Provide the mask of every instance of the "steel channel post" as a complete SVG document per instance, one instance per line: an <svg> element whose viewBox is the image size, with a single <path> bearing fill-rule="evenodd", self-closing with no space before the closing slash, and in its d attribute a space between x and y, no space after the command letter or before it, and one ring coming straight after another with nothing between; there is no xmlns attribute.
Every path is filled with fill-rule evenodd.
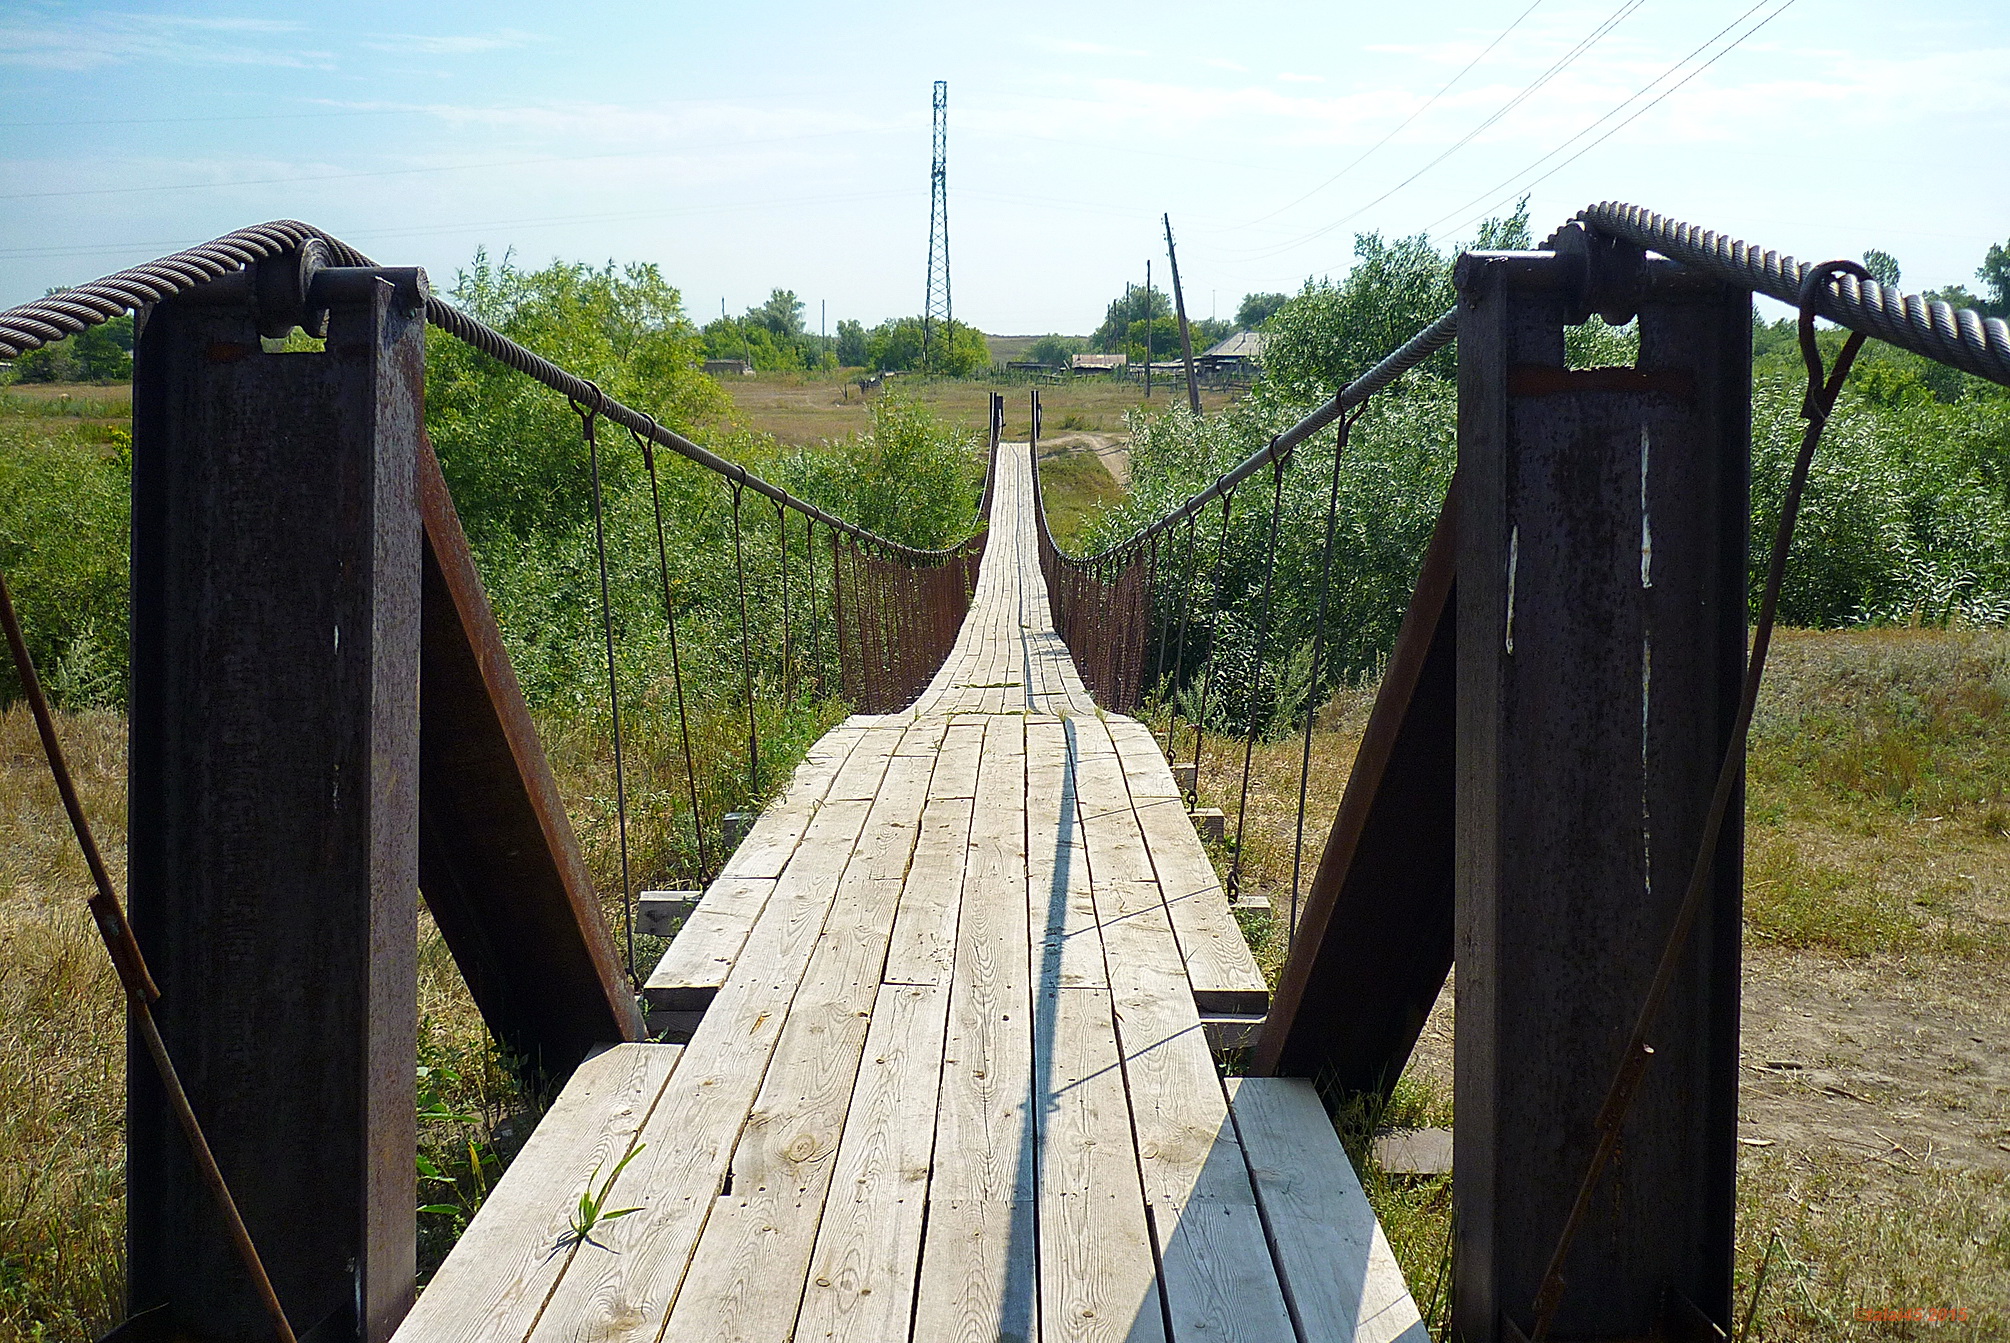
<svg viewBox="0 0 2010 1343"><path fill-rule="evenodd" d="M1469 253L1458 263L1460 508L1457 524L1457 743L1454 949L1457 963L1459 1164L1453 1334L1469 1343L1513 1340L1532 1329L1537 1289L1599 1135L1593 1123L1682 898L1735 712L1745 647L1751 327L1748 293L1658 260L1586 250L1581 235L1555 252ZM1652 1068L1623 1129L1623 1144L1564 1267L1567 1288L1552 1337L1587 1341L1662 1336L1668 1310L1730 1326L1739 978L1741 802L1716 848L1716 887L1659 1021ZM1567 370L1562 329L1592 309L1641 322L1638 367Z"/></svg>
<svg viewBox="0 0 2010 1343"><path fill-rule="evenodd" d="M322 270L308 306L329 312L325 351L268 354L260 338L292 328L277 297L290 289L298 313L306 268L284 255L160 304L145 323L136 362L129 858L132 925L161 988L158 1023L283 1306L304 1336L386 1340L413 1302L420 617L422 532L417 489L424 361L423 277L418 271ZM135 1313L165 1304L173 1328L204 1340L262 1342L273 1335L142 1052L129 1067L127 1126L128 1307Z"/></svg>

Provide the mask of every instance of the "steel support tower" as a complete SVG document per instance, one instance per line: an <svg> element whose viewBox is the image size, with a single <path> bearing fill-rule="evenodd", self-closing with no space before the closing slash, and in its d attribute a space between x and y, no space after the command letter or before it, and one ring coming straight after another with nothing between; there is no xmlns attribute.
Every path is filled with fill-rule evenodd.
<svg viewBox="0 0 2010 1343"><path fill-rule="evenodd" d="M936 323L940 321L947 343L946 348L953 350L953 308L951 294L946 182L947 81L934 81L932 102L933 120L931 187L931 216L927 278L923 316L923 340L922 363L925 370L935 367Z"/></svg>

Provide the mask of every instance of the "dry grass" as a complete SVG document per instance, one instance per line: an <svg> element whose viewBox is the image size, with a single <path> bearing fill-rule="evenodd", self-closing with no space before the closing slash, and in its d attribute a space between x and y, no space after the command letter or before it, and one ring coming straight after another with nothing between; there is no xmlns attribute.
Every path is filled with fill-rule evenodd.
<svg viewBox="0 0 2010 1343"><path fill-rule="evenodd" d="M853 379L837 373L761 373L721 380L734 405L723 420L774 436L785 445L806 446L870 428L869 402ZM1100 378L1084 378L1039 385L1046 437L1073 431L1122 435L1127 410L1168 406L1175 389L1157 386L1149 403L1144 399L1141 384ZM988 393L999 390L1005 397L1007 441L1025 441L1030 431L1030 383L1022 379L956 379L901 375L894 379L901 392L942 420L981 436L987 431ZM1220 389L1203 389L1203 407L1210 413L1229 404L1234 394Z"/></svg>
<svg viewBox="0 0 2010 1343"><path fill-rule="evenodd" d="M1746 886L1745 1079L1741 1101L1737 1303L1747 1309L1768 1244L1779 1236L1750 1337L1777 1340L2010 1337L2010 946L2010 634L2000 631L1785 632L1776 643L1749 759ZM1374 1164L1366 1140L1375 1127L1450 1122L1452 1014L1448 987L1389 1108L1359 1103L1338 1115L1340 1130L1422 1308L1432 1311L1450 1216L1450 1180L1392 1177ZM1301 746L1295 739L1254 748L1241 855L1243 889L1271 896L1276 917L1242 916L1259 960L1273 980L1284 962ZM1345 692L1322 710L1313 741L1302 890L1323 842L1373 700L1371 687ZM1210 738L1202 757L1201 802L1224 808L1234 836L1243 743ZM1860 1318L1858 1313L1942 1307L1968 1312L1948 1323ZM1225 877L1235 857L1226 846L1213 855ZM1181 759L1191 759L1192 736L1183 729Z"/></svg>

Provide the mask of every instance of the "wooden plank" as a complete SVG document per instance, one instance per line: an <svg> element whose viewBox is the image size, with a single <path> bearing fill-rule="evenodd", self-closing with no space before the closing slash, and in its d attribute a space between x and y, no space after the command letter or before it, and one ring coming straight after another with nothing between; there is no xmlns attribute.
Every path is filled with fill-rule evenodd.
<svg viewBox="0 0 2010 1343"><path fill-rule="evenodd" d="M1024 726L1018 717L1001 717L988 728L980 770L946 1030L928 1223L915 1305L914 1338L982 1341L1038 1337L1035 1265L1035 1165L1026 873Z"/></svg>
<svg viewBox="0 0 2010 1343"><path fill-rule="evenodd" d="M1120 1050L1142 1178L1160 1258L1164 1293L1174 1336L1288 1342L1295 1336L1257 1210L1256 1200L1163 898L1127 795L1121 763L1113 753L1082 756L1076 767L1090 869L1095 875L1095 907L1107 960ZM1101 727L1084 723L1084 738Z"/></svg>
<svg viewBox="0 0 2010 1343"><path fill-rule="evenodd" d="M487 1026L520 1057L538 1059L558 1083L595 1043L642 1038L642 1025L625 974L433 449L421 436L418 461L418 497L424 532L421 608L419 790L421 891Z"/></svg>
<svg viewBox="0 0 2010 1343"><path fill-rule="evenodd" d="M1138 802L1134 809L1149 849L1199 1009L1209 1012L1253 1014L1268 1010L1269 990L1229 907L1213 868L1177 798Z"/></svg>
<svg viewBox="0 0 2010 1343"><path fill-rule="evenodd" d="M547 1260L572 1254L569 1219L592 1173L611 1169L626 1153L674 1069L683 1047L675 1045L621 1044L583 1061L493 1190L398 1331L394 1343L475 1343L520 1335L527 1309L536 1308L524 1293L545 1290L535 1270Z"/></svg>
<svg viewBox="0 0 2010 1343"><path fill-rule="evenodd" d="M1279 1268L1305 1339L1352 1340L1356 1343L1431 1343L1399 1267L1311 1082L1302 1079L1232 1078L1227 1081L1234 1118L1260 1198Z"/></svg>
<svg viewBox="0 0 2010 1343"><path fill-rule="evenodd" d="M730 1189L715 1200L669 1316L666 1333L680 1340L767 1340L785 1337L795 1319L862 1054L902 882L916 837L934 758L921 750L939 744L946 724L937 721L909 728L889 765L800 987L794 995L764 1083L732 1153Z"/></svg>
<svg viewBox="0 0 2010 1343"><path fill-rule="evenodd" d="M1124 716L1108 715L1103 722L1123 763L1124 774L1133 800L1178 798L1182 796L1158 740L1145 724Z"/></svg>
<svg viewBox="0 0 2010 1343"><path fill-rule="evenodd" d="M943 741L928 788L929 797L894 927L884 978L889 983L948 984L954 958L956 927L984 729L982 721L952 720Z"/></svg>
<svg viewBox="0 0 2010 1343"><path fill-rule="evenodd" d="M1151 1237L1147 1226L1108 990L1046 987L1035 1002L1036 1090L1040 1110L1039 1261L1042 1338L1053 1343L1122 1340L1143 1343L1166 1338Z"/></svg>
<svg viewBox="0 0 2010 1343"><path fill-rule="evenodd" d="M825 1340L871 1343L907 1338L921 1253L949 990L945 985L885 985L880 988L837 1156L830 1197L819 1229L801 1312L793 1336L797 1343Z"/></svg>
<svg viewBox="0 0 2010 1343"><path fill-rule="evenodd" d="M519 1323L520 1335L539 1340L589 1337L608 1340L655 1339L706 1218L725 1183L736 1137L762 1082L787 1015L871 807L867 801L827 799L817 811L744 948L738 973L730 977L693 1035L677 1072L641 1135L646 1147L617 1183L614 1200L643 1210L611 1224L564 1268L541 1271L535 1284L549 1293L549 1304L532 1332L528 1317ZM899 732L873 729L848 759L832 789L871 791L897 744Z"/></svg>
<svg viewBox="0 0 2010 1343"><path fill-rule="evenodd" d="M775 888L776 880L723 877L713 883L671 943L646 982L643 993L653 1009L665 1011L704 1011L726 980L752 928Z"/></svg>
<svg viewBox="0 0 2010 1343"><path fill-rule="evenodd" d="M903 888L883 977L888 984L948 985L954 965L957 926L972 819L973 801L967 798L929 799L921 816L920 833Z"/></svg>
<svg viewBox="0 0 2010 1343"><path fill-rule="evenodd" d="M872 734L886 729L864 727L856 717L827 733L799 767L785 792L760 814L747 836L722 867L721 877L760 879L777 877L795 850L819 803L826 798L847 800L870 799L870 790L861 793L862 779L879 777L869 765L857 778L846 770L851 758ZM847 778L846 788L837 789L838 778Z"/></svg>
<svg viewBox="0 0 2010 1343"><path fill-rule="evenodd" d="M1297 940L1251 1064L1254 1074L1320 1077L1343 1091L1386 1091L1394 1087L1453 962L1456 647L1456 484L1446 499L1300 916Z"/></svg>
<svg viewBox="0 0 2010 1343"><path fill-rule="evenodd" d="M1105 988L1108 983L1092 894L1072 759L1080 734L1080 725L1053 719L1029 719L1027 729L1027 870L1036 985Z"/></svg>

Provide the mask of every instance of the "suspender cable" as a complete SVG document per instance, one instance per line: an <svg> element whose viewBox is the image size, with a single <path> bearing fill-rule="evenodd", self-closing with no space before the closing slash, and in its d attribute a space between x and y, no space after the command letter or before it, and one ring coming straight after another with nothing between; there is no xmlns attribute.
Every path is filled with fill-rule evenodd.
<svg viewBox="0 0 2010 1343"><path fill-rule="evenodd" d="M1180 691L1189 618L1193 602L1192 586L1194 574L1197 515L1190 515L1187 521L1187 535L1177 600L1179 614L1174 666L1169 691L1171 713L1168 724L1167 750L1169 758L1176 755L1177 747L1175 738L1180 711ZM1187 790L1189 804L1197 800L1197 776L1195 788Z"/></svg>
<svg viewBox="0 0 2010 1343"><path fill-rule="evenodd" d="M809 625L812 644L812 677L819 696L825 695L827 689L822 658L819 619L817 608L817 580L815 572L814 519L805 514L805 585L809 607Z"/></svg>
<svg viewBox="0 0 2010 1343"><path fill-rule="evenodd" d="M1347 445L1351 426L1360 413L1359 407L1341 419L1337 426L1323 542L1321 572L1302 741L1301 764L1294 836L1290 918L1287 928L1287 949L1295 945L1301 883L1311 744L1323 663L1325 626L1329 599L1336 525L1341 458Z"/></svg>
<svg viewBox="0 0 2010 1343"><path fill-rule="evenodd" d="M1266 558L1263 592L1260 604L1256 648L1246 709L1245 754L1239 792L1233 857L1226 887L1231 903L1239 898L1245 816L1254 745L1258 730L1256 718L1264 676L1279 535L1282 487L1287 458L1279 457L1273 461L1273 501Z"/></svg>
<svg viewBox="0 0 2010 1343"><path fill-rule="evenodd" d="M659 568L681 740L701 882L711 875L698 792L697 775L689 728L687 702L682 680L676 617L667 563L667 546L656 458L649 438L630 430L641 451L649 474Z"/></svg>
<svg viewBox="0 0 2010 1343"><path fill-rule="evenodd" d="M590 408L573 401L572 407L579 416L589 453L596 552L611 716L615 774L617 827L627 972L633 988L637 979L634 940L633 896L630 875L626 813L623 737L605 538L603 495L595 424L604 398L597 387L589 383L596 400Z"/></svg>
<svg viewBox="0 0 2010 1343"><path fill-rule="evenodd" d="M757 799L760 790L758 741L747 607L745 566L742 533L742 510L743 482L736 479L729 481L732 501L732 517L743 674L747 718L750 794Z"/></svg>
<svg viewBox="0 0 2010 1343"><path fill-rule="evenodd" d="M1232 489L1222 496L1222 513L1212 583L1212 614L1210 622L1210 645L1207 659L1202 668L1196 711L1191 720L1195 731L1194 758L1194 790L1197 798L1200 784L1200 766L1203 746L1208 693L1214 677L1214 665L1220 652L1218 638L1222 619L1223 571L1227 550L1228 533L1234 493Z"/></svg>
<svg viewBox="0 0 2010 1343"><path fill-rule="evenodd" d="M782 613L782 652L784 704L791 702L793 697L794 677L791 637L791 621L788 570L788 530L785 506L776 501L775 506L777 516Z"/></svg>

